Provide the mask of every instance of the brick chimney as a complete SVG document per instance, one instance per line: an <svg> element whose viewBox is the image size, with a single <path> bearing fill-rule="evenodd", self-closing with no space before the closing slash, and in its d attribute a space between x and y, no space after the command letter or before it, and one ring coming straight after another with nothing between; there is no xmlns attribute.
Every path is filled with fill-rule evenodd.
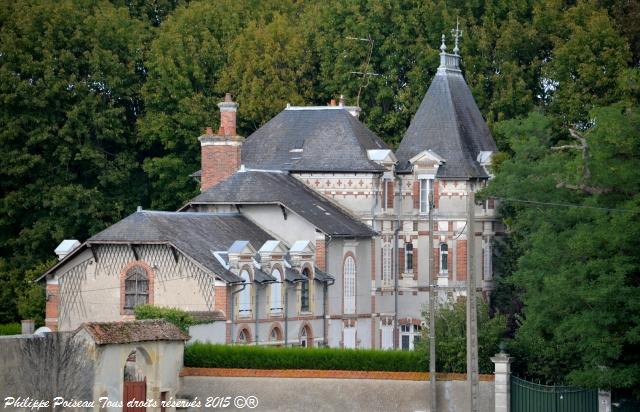
<svg viewBox="0 0 640 412"><path fill-rule="evenodd" d="M205 134L198 138L201 144L201 191L203 192L214 186L233 174L240 168L241 160L241 148L244 138L236 135L236 116L238 104L232 100L231 94L227 93L223 102L219 102L220 114L220 127L216 135L210 127L205 130Z"/></svg>

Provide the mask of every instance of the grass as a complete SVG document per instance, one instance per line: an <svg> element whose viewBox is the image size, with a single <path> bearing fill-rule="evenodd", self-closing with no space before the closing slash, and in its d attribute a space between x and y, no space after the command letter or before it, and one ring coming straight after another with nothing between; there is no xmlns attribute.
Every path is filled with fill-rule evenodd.
<svg viewBox="0 0 640 412"><path fill-rule="evenodd" d="M8 323L6 324L0 324L0 335L14 335L21 334L21 324L19 323Z"/></svg>

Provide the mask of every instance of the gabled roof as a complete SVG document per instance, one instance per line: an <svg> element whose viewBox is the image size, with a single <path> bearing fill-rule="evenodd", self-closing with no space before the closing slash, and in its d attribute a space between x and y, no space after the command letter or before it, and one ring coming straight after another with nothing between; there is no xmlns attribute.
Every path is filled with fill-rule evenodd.
<svg viewBox="0 0 640 412"><path fill-rule="evenodd" d="M446 160L439 168L436 176L444 178L485 178L489 176L476 159L481 151L497 151L496 144L459 69L441 67L435 76L421 104L404 136L396 153L399 163L399 169L407 171L411 168L409 160L420 152L430 149Z"/></svg>
<svg viewBox="0 0 640 412"><path fill-rule="evenodd" d="M77 329L87 331L97 345L112 344L118 344L151 341L185 341L189 339L189 336L183 332L175 325L164 320L156 319L142 320L118 322L94 322L84 323Z"/></svg>
<svg viewBox="0 0 640 412"><path fill-rule="evenodd" d="M283 173L256 171L245 171L236 173L217 185L194 198L184 208L190 205L203 204L278 204L292 211L305 219L321 231L331 236L342 237L370 237L376 234L371 228L345 210L316 192L290 175Z"/></svg>
<svg viewBox="0 0 640 412"><path fill-rule="evenodd" d="M213 251L226 251L240 238L256 245L262 245L272 237L249 220L238 214L224 214L179 212L137 211L87 240L87 244L108 243L129 243L133 244L156 243L165 243L173 246L177 249L226 281L231 282L242 282L241 278L226 269L214 255Z"/></svg>
<svg viewBox="0 0 640 412"><path fill-rule="evenodd" d="M281 112L247 138L242 148L242 162L247 168L256 169L295 171L300 172L383 172L384 167L370 160L366 150L390 149L381 139L360 122L343 107L337 106L322 106L320 107L289 107Z"/></svg>

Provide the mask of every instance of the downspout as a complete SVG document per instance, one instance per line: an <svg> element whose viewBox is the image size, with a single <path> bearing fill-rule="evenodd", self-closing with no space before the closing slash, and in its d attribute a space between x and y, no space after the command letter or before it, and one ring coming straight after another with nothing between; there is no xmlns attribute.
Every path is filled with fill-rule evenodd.
<svg viewBox="0 0 640 412"><path fill-rule="evenodd" d="M243 291L246 287L246 283L243 283L241 288L236 291L232 292L230 295L230 305L231 333L231 345L235 344L235 336L234 331L235 333L234 322L234 316L235 312L234 307L235 295Z"/></svg>
<svg viewBox="0 0 640 412"><path fill-rule="evenodd" d="M400 270L399 269L399 242L398 235L401 229L400 225L401 223L400 219L401 207L401 181L398 175L396 174L395 185L397 189L394 199L394 205L396 208L396 227L394 231L395 265L394 294L394 349L398 349L400 345L400 340L398 320L398 314L399 298L398 300Z"/></svg>
<svg viewBox="0 0 640 412"><path fill-rule="evenodd" d="M324 282L323 289L323 335L324 345L328 347L328 321L327 317L328 303L328 287L335 284L335 278L327 282ZM329 239L325 244L325 267L326 273L329 273L329 246L332 240L332 236L326 235Z"/></svg>
<svg viewBox="0 0 640 412"><path fill-rule="evenodd" d="M255 345L258 345L259 339L259 323L258 325L259 309L260 305L259 304L260 286L262 286L260 284L256 282L256 286L255 289L256 293L255 302L255 327L254 325L255 331Z"/></svg>

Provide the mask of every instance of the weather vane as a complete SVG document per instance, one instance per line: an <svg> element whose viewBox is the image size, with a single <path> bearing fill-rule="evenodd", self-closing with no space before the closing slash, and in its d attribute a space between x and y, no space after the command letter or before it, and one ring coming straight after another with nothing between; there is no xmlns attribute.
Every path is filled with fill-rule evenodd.
<svg viewBox="0 0 640 412"><path fill-rule="evenodd" d="M462 37L462 30L459 29L459 19L457 18L456 24L456 28L451 30L453 37L454 35L455 42L455 46L453 50L454 54L458 56L459 50L459 38Z"/></svg>

